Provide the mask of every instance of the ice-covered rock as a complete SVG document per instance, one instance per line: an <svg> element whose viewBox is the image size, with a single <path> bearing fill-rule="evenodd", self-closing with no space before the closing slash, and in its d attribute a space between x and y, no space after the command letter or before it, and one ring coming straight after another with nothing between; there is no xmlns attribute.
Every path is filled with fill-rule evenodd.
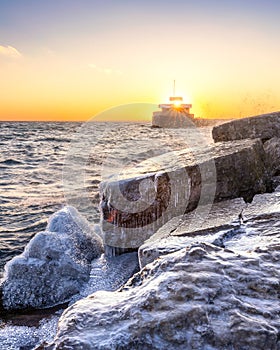
<svg viewBox="0 0 280 350"><path fill-rule="evenodd" d="M178 217L174 217L164 225L140 247L138 251L140 267L142 268L155 260L159 257L179 250L188 245L200 242L207 242L213 244L223 245L223 238L235 235L242 220L242 214L247 205L242 198L239 198L213 204L208 212L207 208L202 208L201 213L208 213L206 217L199 217L199 213L194 211Z"/></svg>
<svg viewBox="0 0 280 350"><path fill-rule="evenodd" d="M264 150L260 140L246 140L210 145L205 148L188 149L172 152L153 158L141 163L119 176L118 180L112 180L104 181L101 185L101 211L102 215L101 222L105 245L114 248L137 248L163 225L173 217L189 212L202 205L234 198L243 197L246 201L250 201L256 193L260 193L270 190L271 186L270 175L267 169Z"/></svg>
<svg viewBox="0 0 280 350"><path fill-rule="evenodd" d="M79 292L83 284L88 280L91 267L91 261L100 256L103 250L102 240L98 235L94 233L87 221L72 207L66 207L56 213L50 218L45 232L39 232L31 240L22 254L14 258L6 264L5 268L4 279L2 286L2 301L5 309L40 308L48 307L68 301L73 295Z"/></svg>
<svg viewBox="0 0 280 350"><path fill-rule="evenodd" d="M266 153L268 160L272 170L272 174L276 176L279 176L280 174L280 138L275 137L269 140L264 143L264 149Z"/></svg>
<svg viewBox="0 0 280 350"><path fill-rule="evenodd" d="M211 243L191 242L179 250L161 257L149 264L131 279L119 292L98 292L76 303L66 310L59 321L57 334L54 341L44 348L48 350L68 349L97 349L101 350L126 349L183 349L217 350L234 349L259 350L278 350L280 345L279 317L280 307L279 300L280 284L280 214L278 209L273 213L270 209L270 216L252 218L240 226L235 235L224 237L224 248Z"/></svg>
<svg viewBox="0 0 280 350"><path fill-rule="evenodd" d="M178 217L172 219L162 227L149 239L138 250L140 267L143 267L155 260L159 257L179 250L188 245L196 243L210 243L217 246L231 248L231 246L241 251L253 249L256 244L265 245L268 238L266 232L268 229L270 243L275 236L277 241L279 237L279 225L276 223L280 216L280 192L278 192L256 195L251 203L247 204L241 199L236 199L214 204L206 219L196 227L193 225L194 219L194 212ZM254 240L251 236L251 232L254 232Z"/></svg>
<svg viewBox="0 0 280 350"><path fill-rule="evenodd" d="M212 135L215 142L228 141L251 138L252 139L259 138L265 141L274 137L280 137L280 112L275 112L273 113L265 114L257 116L233 120L229 122L214 127L212 131Z"/></svg>
<svg viewBox="0 0 280 350"><path fill-rule="evenodd" d="M139 264L138 255L136 251L131 253L127 253L116 256L109 257L102 254L100 258L94 260L92 263L89 282L87 282L77 295L73 296L70 302L71 304L97 291L103 290L106 291L114 291L118 289L127 282L129 278L139 271Z"/></svg>

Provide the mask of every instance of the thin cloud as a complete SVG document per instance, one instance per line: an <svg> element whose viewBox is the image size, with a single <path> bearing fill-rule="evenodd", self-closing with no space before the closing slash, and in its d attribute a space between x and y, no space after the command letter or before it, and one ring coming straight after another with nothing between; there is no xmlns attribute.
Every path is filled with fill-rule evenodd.
<svg viewBox="0 0 280 350"><path fill-rule="evenodd" d="M103 73L107 75L122 75L122 71L113 69L111 68L103 68L96 65L96 64L91 63L87 65L89 66L88 67L97 71L101 73Z"/></svg>
<svg viewBox="0 0 280 350"><path fill-rule="evenodd" d="M3 56L11 58L18 58L22 57L22 54L15 48L11 46L1 46L0 44L0 55Z"/></svg>

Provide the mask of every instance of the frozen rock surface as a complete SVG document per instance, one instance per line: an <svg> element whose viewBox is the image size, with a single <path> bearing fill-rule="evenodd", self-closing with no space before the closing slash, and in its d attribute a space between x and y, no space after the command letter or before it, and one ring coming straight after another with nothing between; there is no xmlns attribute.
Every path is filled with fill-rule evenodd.
<svg viewBox="0 0 280 350"><path fill-rule="evenodd" d="M240 225L242 214L247 205L242 198L239 198L213 204L210 210L206 207L201 207L201 214L209 213L205 216L200 217L198 213L194 211L178 217L175 217L169 221L164 225L138 249L140 267L143 267L150 263L162 255L168 254L180 250L184 246L191 244L200 242L217 243L223 235L222 231L229 236L231 232L235 232L235 229Z"/></svg>
<svg viewBox="0 0 280 350"><path fill-rule="evenodd" d="M90 278L86 285L82 288L80 292L71 299L71 303L72 303L93 293L100 290L109 291L114 291L121 287L122 285L126 283L129 278L139 271L139 267L138 256L137 252L123 254L118 256L108 257L103 254L100 258L94 260L91 267Z"/></svg>
<svg viewBox="0 0 280 350"><path fill-rule="evenodd" d="M170 239L178 239L179 250L161 256L144 268L130 280L121 290L114 292L97 292L85 299L79 301L66 310L59 321L56 339L44 349L50 350L61 349L162 349L239 350L278 350L280 346L279 316L280 308L279 300L280 286L280 219L279 191L270 195L258 196L255 203L249 205L246 211L247 219L231 228L219 230L215 233L220 240L203 242L204 237L198 237L196 241L181 241L188 237L174 236ZM255 208L262 202L262 212Z"/></svg>
<svg viewBox="0 0 280 350"><path fill-rule="evenodd" d="M279 176L280 174L280 138L275 137L271 139L264 143L264 149L266 153L268 160L272 170L272 174L276 176Z"/></svg>
<svg viewBox="0 0 280 350"><path fill-rule="evenodd" d="M274 137L280 137L280 112L271 113L262 115L234 120L214 127L212 131L212 135L215 142L228 141L251 138L251 139L258 138L262 139L264 141L270 139Z"/></svg>
<svg viewBox="0 0 280 350"><path fill-rule="evenodd" d="M119 176L118 180L107 181L101 184L101 207L102 217L101 222L105 245L112 247L125 248L137 248L163 225L172 218L191 211L202 205L234 198L242 197L247 201L251 201L255 193L261 193L270 190L271 184L265 161L265 155L262 143L258 140L243 140L225 143L219 143L191 150L187 149L168 153L148 160L139 164L134 168Z"/></svg>
<svg viewBox="0 0 280 350"><path fill-rule="evenodd" d="M174 217L156 232L146 243L151 242L159 238L163 238L171 236L178 236L195 235L206 232L210 234L210 233L222 228L232 228L232 221L237 220L243 211L248 205L241 197L204 206L201 206L200 211L193 211L178 217Z"/></svg>
<svg viewBox="0 0 280 350"><path fill-rule="evenodd" d="M4 309L44 308L68 301L74 294L78 293L83 285L89 278L91 267L91 261L100 256L103 250L102 240L98 235L94 233L86 220L82 218L76 210L72 207L66 207L56 213L50 218L46 231L36 234L29 243L22 254L12 259L5 267L4 281L2 285L2 300Z"/></svg>
<svg viewBox="0 0 280 350"><path fill-rule="evenodd" d="M172 219L160 229L140 247L138 252L140 265L142 267L153 261L162 255L168 254L178 250L185 246L195 243L206 242L219 246L224 247L229 245L232 239L236 249L238 244L240 250L251 249L248 242L253 242L250 235L247 242L247 235L243 235L244 231L250 232L250 225L254 225L255 220L259 228L259 234L254 237L255 243L263 244L263 240L267 241L267 236L262 234L261 230L267 227L273 238L276 233L276 239L279 225L276 225L275 231L273 228L275 220L277 221L280 214L280 186L273 194L268 193L255 196L251 204L247 204L241 199L237 199L214 204L206 219L195 228L193 224L193 212L183 216ZM261 224L262 220L264 224Z"/></svg>

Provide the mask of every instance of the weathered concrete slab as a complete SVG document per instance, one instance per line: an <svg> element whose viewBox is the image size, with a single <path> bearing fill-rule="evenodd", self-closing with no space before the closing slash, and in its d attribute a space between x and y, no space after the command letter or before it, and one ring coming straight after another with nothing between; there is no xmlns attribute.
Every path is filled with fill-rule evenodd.
<svg viewBox="0 0 280 350"><path fill-rule="evenodd" d="M266 169L263 145L259 140L243 140L232 142L209 145L207 149L198 149L191 151L187 149L168 153L141 163L135 168L129 170L119 177L118 181L109 181L101 183L101 223L105 245L124 249L137 248L163 225L172 218L191 211L198 207L216 202L242 197L247 201L251 200L256 193L262 193L270 190L270 179Z"/></svg>
<svg viewBox="0 0 280 350"><path fill-rule="evenodd" d="M222 124L213 128L212 135L215 142L228 141L251 138L252 139L259 138L264 141L270 139L274 137L280 137L280 112L271 113L257 116L247 118L237 119L227 123Z"/></svg>
<svg viewBox="0 0 280 350"><path fill-rule="evenodd" d="M207 243L234 250L243 251L249 251L258 247L264 247L274 242L278 244L280 237L280 192L276 192L256 195L251 203L244 203L241 199L237 199L214 204L208 216L203 223L196 228L191 225L193 218L192 216L194 212L172 219L162 227L138 249L138 254L141 268L152 262L161 256L172 253L193 244L203 243Z"/></svg>
<svg viewBox="0 0 280 350"><path fill-rule="evenodd" d="M144 243L150 243L158 239L161 239L173 236L195 236L199 234L210 233L222 228L232 228L232 221L241 220L242 213L248 204L241 198L237 198L231 200L215 203L212 205L201 206L200 210L195 210L186 214L173 218L165 224L151 237Z"/></svg>
<svg viewBox="0 0 280 350"><path fill-rule="evenodd" d="M142 268L160 256L182 249L182 247L198 242L205 242L212 243L220 237L222 230L230 230L236 228L240 223L242 213L247 205L242 198L238 198L213 204L210 209L202 207L200 211L202 214L208 212L208 216L200 216L200 212L195 211L173 218L164 225L139 248L138 253L140 265Z"/></svg>

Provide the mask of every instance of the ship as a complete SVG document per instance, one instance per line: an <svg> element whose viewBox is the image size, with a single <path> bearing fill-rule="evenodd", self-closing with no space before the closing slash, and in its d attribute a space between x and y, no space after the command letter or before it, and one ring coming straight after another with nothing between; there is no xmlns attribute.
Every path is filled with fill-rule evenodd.
<svg viewBox="0 0 280 350"><path fill-rule="evenodd" d="M194 121L194 114L189 113L191 108L192 108L192 104L187 104L183 103L183 97L179 96L176 96L175 91L175 79L174 81L173 92L173 96L170 97L169 100L170 103L162 104L157 105L162 110L153 112L152 123L152 127L163 128L187 128L195 126Z"/></svg>

